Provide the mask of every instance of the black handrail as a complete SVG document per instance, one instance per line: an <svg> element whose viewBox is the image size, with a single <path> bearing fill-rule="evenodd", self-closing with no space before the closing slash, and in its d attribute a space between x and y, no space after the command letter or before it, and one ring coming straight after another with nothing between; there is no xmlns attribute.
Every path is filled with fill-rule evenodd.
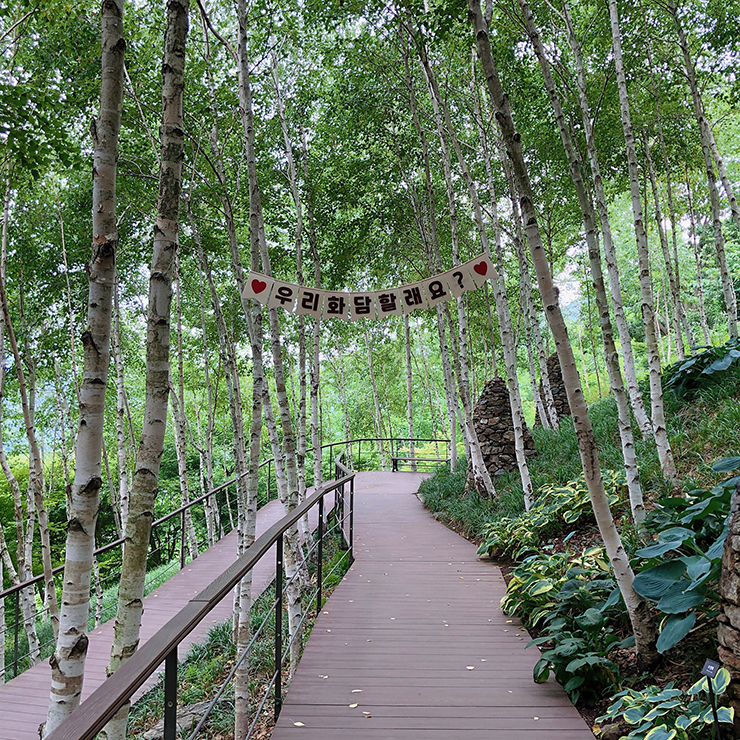
<svg viewBox="0 0 740 740"><path fill-rule="evenodd" d="M163 627L145 643L145 649L140 649L84 702L49 736L46 740L92 740L96 735L157 669L166 658L171 657L179 644L236 585L282 536L287 529L294 524L328 493L342 488L349 483L353 492L355 473L350 474L317 491L265 532L230 566L198 594Z"/></svg>

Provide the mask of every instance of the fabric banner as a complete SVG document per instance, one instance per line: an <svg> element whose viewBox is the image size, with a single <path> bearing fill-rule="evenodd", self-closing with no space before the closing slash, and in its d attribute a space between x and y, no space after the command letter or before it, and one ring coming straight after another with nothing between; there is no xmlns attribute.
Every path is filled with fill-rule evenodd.
<svg viewBox="0 0 740 740"><path fill-rule="evenodd" d="M441 274L407 285L385 290L360 292L328 291L288 283L250 271L243 292L245 298L252 299L271 308L280 307L300 315L310 315L316 318L338 318L345 321L355 321L365 318L381 318L386 316L408 314L416 310L432 308L443 301L450 301L482 286L484 282L494 278L495 268L489 256L483 254Z"/></svg>

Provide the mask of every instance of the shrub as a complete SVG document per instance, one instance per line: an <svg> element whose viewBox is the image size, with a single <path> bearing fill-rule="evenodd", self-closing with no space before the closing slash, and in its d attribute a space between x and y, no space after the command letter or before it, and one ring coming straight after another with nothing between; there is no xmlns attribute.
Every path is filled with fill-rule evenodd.
<svg viewBox="0 0 740 740"><path fill-rule="evenodd" d="M514 517L504 517L485 526L483 530L485 539L477 553L494 555L510 554L516 559L529 552L537 551L543 537L553 535L591 515L592 510L585 478L581 476L563 486L547 485L538 490L538 496L530 511ZM619 501L621 489L625 486L624 471L605 470L603 473L604 483L611 506Z"/></svg>
<svg viewBox="0 0 740 740"><path fill-rule="evenodd" d="M649 686L640 691L628 689L617 694L612 698L617 700L611 705L605 714L597 718L597 723L608 721L623 721L635 727L623 740L704 740L708 735L707 725L713 722L712 709L700 695L708 692L707 678L702 678L685 692L675 688L672 682L665 687ZM725 691L730 681L730 673L723 667L712 681L713 692L719 696ZM724 723L733 723L733 708L719 707L718 720Z"/></svg>

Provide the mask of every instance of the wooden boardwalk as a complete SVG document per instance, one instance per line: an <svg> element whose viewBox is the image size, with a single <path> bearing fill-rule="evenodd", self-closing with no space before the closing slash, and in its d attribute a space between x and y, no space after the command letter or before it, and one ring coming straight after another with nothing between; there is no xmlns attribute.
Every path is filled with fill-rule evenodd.
<svg viewBox="0 0 740 740"><path fill-rule="evenodd" d="M558 683L533 684L532 669L539 656L537 648L524 649L529 637L519 621L504 617L498 605L506 587L499 569L491 563L477 560L474 546L434 520L413 495L424 475L412 473L360 473L355 486L355 564L327 602L316 623L285 700L272 740L571 740L593 740L593 735Z"/></svg>
<svg viewBox="0 0 740 740"><path fill-rule="evenodd" d="M236 533L232 532L202 554L145 598L141 632L141 646L191 599L236 559ZM0 687L0 740L39 740L38 726L45 721L49 698L51 678L48 660L45 660ZM104 680L112 642L114 621L111 619L93 632L90 637L82 699L86 699ZM190 644L203 640L212 625L230 618L232 611L232 600L226 597L180 646L179 653L183 658ZM253 570L253 594L258 596L274 579L275 556L273 548ZM259 535L284 515L283 506L277 501L272 501L258 510L257 533ZM135 698L146 692L157 680L156 674L140 689ZM316 526L316 510L311 523Z"/></svg>

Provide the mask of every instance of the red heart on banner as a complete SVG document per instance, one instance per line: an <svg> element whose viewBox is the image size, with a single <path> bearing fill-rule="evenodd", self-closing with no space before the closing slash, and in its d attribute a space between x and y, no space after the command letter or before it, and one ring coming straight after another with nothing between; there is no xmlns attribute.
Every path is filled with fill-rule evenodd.
<svg viewBox="0 0 740 740"><path fill-rule="evenodd" d="M267 286L266 282L255 279L253 279L251 284L253 290L255 294L258 294L265 290Z"/></svg>
<svg viewBox="0 0 740 740"><path fill-rule="evenodd" d="M488 264L484 261L483 261L473 266L476 273L482 276L486 275L488 268Z"/></svg>

